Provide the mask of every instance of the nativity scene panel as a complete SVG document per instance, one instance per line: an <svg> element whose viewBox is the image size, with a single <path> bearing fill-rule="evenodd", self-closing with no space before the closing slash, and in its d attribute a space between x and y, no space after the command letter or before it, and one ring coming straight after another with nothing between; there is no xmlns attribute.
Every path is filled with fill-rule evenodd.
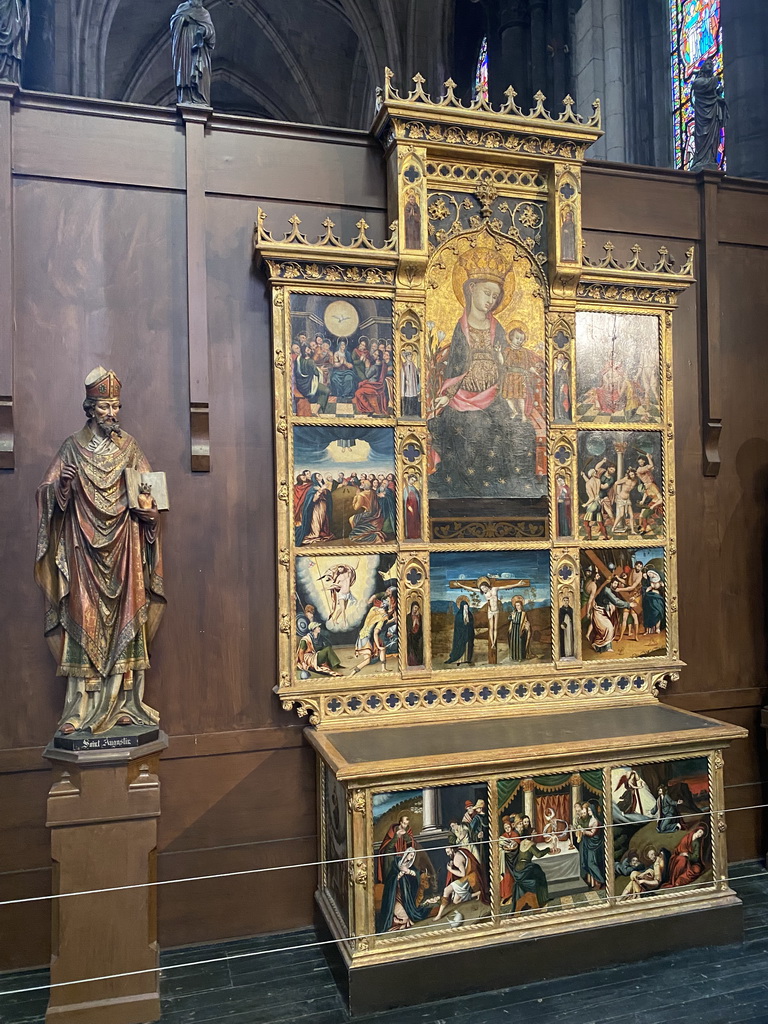
<svg viewBox="0 0 768 1024"><path fill-rule="evenodd" d="M373 794L373 837L375 930L379 934L402 933L412 930L454 930L468 924L490 919L488 788L486 783L430 787L416 790L377 793Z"/></svg>

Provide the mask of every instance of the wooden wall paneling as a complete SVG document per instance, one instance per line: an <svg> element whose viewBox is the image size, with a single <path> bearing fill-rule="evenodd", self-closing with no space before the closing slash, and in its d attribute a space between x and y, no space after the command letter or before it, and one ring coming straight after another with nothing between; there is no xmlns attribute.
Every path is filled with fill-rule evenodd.
<svg viewBox="0 0 768 1024"><path fill-rule="evenodd" d="M0 83L0 237L3 241L0 245L0 470L11 470L15 467L13 393L14 302L13 283L13 193L12 170L12 106L18 91L16 87L7 83Z"/></svg>
<svg viewBox="0 0 768 1024"><path fill-rule="evenodd" d="M25 95L14 118L13 157L15 174L155 188L183 190L185 179L184 142L182 134L174 125L173 114L157 109L152 119L131 116L117 104L102 104L97 116L90 109L82 110L80 102L72 97L71 103L39 105Z"/></svg>
<svg viewBox="0 0 768 1024"><path fill-rule="evenodd" d="M249 131L222 130L218 119L214 118L213 127L206 140L206 189L207 193L270 197L289 202L317 203L325 207L338 205L353 208L386 210L384 154L380 146L366 134L289 126L252 126Z"/></svg>
<svg viewBox="0 0 768 1024"><path fill-rule="evenodd" d="M749 730L750 737L733 742L726 753L724 775L726 808L731 810L726 814L728 854L730 862L764 858L768 833L766 826L768 819L765 806L768 789L768 759L766 755L763 730L760 724L760 708L723 709L711 715L718 720L741 726Z"/></svg>
<svg viewBox="0 0 768 1024"><path fill-rule="evenodd" d="M625 232L671 239L696 240L700 235L698 201L695 190L690 187L696 178L686 172L641 169L588 161L582 172L583 190L582 223L585 230L592 229L616 233Z"/></svg>
<svg viewBox="0 0 768 1024"><path fill-rule="evenodd" d="M306 745L300 748L162 761L163 813L161 820L158 869L160 879L180 879L310 863L316 860L316 824L314 756ZM315 868L287 868L282 871L269 871L159 887L158 902L161 943L170 945L241 936L308 925L312 916L312 894L316 877Z"/></svg>
<svg viewBox="0 0 768 1024"><path fill-rule="evenodd" d="M25 444L18 453L16 473L0 478L0 519L10 532L4 535L0 600L1 697L15 712L0 719L0 748L43 747L52 734L63 702L63 685L43 637L43 602L33 578L36 533L35 490L61 442L83 425L84 376L98 363L114 367L124 383L122 421L128 433L134 434L155 467L167 471L173 510L163 521L167 561L168 612L154 648L147 695L173 724L175 706L187 704L191 680L202 671L215 675L216 667L190 645L186 628L187 600L195 606L200 574L184 592L179 566L195 565L209 530L207 518L197 537L197 516L211 516L208 506L199 503L188 470L186 337L185 214L182 194L18 177L14 183L15 294L17 323L16 424ZM195 726L171 731L196 732Z"/></svg>
<svg viewBox="0 0 768 1024"><path fill-rule="evenodd" d="M701 360L703 471L707 477L717 476L720 469L720 456L719 445L722 428L722 409L720 373L720 306L718 201L719 185L722 179L721 172L704 170L698 177L701 207L701 222L702 240L700 250L700 265L697 271Z"/></svg>
<svg viewBox="0 0 768 1024"><path fill-rule="evenodd" d="M192 472L210 472L208 313L207 308L205 237L205 126L212 112L210 108L181 104L178 109L184 124L185 136L187 236L186 243L187 265L190 431L191 466Z"/></svg>
<svg viewBox="0 0 768 1024"><path fill-rule="evenodd" d="M718 239L722 242L765 248L768 237L768 182L749 181L745 180L736 181L725 177L720 186L718 201Z"/></svg>

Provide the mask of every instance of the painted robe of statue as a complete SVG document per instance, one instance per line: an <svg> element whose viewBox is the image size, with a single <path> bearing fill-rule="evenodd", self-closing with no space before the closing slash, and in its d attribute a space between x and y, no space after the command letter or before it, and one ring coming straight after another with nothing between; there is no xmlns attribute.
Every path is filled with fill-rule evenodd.
<svg viewBox="0 0 768 1024"><path fill-rule="evenodd" d="M156 726L160 716L143 701L144 675L149 666L149 648L165 606L158 512L129 508L125 469L149 472L151 467L134 438L120 431L116 419L121 385L115 374L100 367L86 379L87 426L65 440L37 490L38 526L35 578L45 595L45 633L57 659L57 674L67 678L66 704L58 728L63 735L80 729L102 734L115 726Z"/></svg>
<svg viewBox="0 0 768 1024"><path fill-rule="evenodd" d="M0 81L8 81L20 86L21 80L22 66L30 29L30 9L28 0L0 0Z"/></svg>

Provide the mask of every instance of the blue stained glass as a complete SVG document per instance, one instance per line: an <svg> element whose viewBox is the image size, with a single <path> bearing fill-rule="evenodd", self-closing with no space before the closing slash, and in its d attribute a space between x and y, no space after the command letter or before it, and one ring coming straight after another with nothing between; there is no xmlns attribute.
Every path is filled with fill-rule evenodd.
<svg viewBox="0 0 768 1024"><path fill-rule="evenodd" d="M473 97L475 101L481 99L488 103L489 95L489 84L488 40L486 35L482 42L479 54L476 72L475 81L474 93Z"/></svg>
<svg viewBox="0 0 768 1024"><path fill-rule="evenodd" d="M715 73L722 81L723 65L722 34L720 11L720 0L670 0L671 62L673 109L673 134L675 167L689 169L694 157L694 114L691 96L691 84L694 73L708 57L713 60ZM725 170L725 132L721 132L718 160L719 165Z"/></svg>

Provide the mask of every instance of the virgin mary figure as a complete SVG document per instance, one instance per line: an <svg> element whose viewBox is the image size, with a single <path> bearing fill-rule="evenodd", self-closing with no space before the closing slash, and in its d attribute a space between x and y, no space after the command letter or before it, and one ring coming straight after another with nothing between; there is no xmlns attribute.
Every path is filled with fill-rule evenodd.
<svg viewBox="0 0 768 1024"><path fill-rule="evenodd" d="M442 358L442 379L428 421L431 438L430 464L432 493L438 497L519 497L542 494L542 485L535 478L535 433L531 423L514 421L502 391L504 369L503 353L506 343L505 331L494 315L505 299L505 283L511 273L502 254L487 248L475 248L460 258L457 271L467 274L463 285L464 311L455 327L450 345Z"/></svg>

